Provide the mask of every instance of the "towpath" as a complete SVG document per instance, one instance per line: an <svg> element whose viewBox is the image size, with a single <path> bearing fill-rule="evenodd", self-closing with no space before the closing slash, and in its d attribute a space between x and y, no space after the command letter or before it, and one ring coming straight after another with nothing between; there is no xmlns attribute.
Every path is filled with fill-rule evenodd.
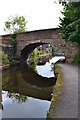
<svg viewBox="0 0 80 120"><path fill-rule="evenodd" d="M63 86L64 86L60 100L56 102L58 103L55 104L55 112L56 118L78 118L78 67L77 65L63 64L59 64L57 65L61 66L61 70L63 74Z"/></svg>

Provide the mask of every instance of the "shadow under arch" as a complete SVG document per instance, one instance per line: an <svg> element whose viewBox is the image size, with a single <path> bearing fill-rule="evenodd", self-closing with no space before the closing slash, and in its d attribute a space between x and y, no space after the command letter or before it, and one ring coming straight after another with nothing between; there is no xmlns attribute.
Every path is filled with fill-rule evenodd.
<svg viewBox="0 0 80 120"><path fill-rule="evenodd" d="M21 51L20 64L22 64L26 63L26 61L28 57L35 48L41 45L46 44L50 44L48 43L38 42L40 43L33 43L25 46Z"/></svg>

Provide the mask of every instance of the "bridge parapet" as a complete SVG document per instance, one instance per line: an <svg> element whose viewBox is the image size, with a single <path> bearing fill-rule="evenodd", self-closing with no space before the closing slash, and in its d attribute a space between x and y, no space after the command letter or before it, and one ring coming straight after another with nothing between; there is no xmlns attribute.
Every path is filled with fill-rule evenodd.
<svg viewBox="0 0 80 120"><path fill-rule="evenodd" d="M48 29L44 30L39 30L27 32L22 33L18 33L17 36L17 40L22 41L29 40L30 41L35 40L46 39L50 39L54 38L55 39L59 38L59 34L58 29Z"/></svg>

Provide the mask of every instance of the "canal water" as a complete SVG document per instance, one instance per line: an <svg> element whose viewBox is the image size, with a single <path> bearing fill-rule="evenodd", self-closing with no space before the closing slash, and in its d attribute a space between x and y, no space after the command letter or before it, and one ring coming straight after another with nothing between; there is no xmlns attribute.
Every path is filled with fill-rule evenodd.
<svg viewBox="0 0 80 120"><path fill-rule="evenodd" d="M51 94L53 91L53 87L56 83L55 75L54 73L54 69L55 57L53 58L49 56L38 58L34 59L36 60L27 61L27 64L26 64L22 66L18 66L10 68L9 70L3 71L2 78L2 98L1 102L2 106L2 118L46 118L47 114L48 111L50 106L51 101ZM60 59L59 57L58 59Z"/></svg>

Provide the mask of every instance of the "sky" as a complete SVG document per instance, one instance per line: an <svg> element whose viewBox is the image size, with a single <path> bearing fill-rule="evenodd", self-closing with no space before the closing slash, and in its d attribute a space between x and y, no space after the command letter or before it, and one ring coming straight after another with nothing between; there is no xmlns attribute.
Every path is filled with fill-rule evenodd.
<svg viewBox="0 0 80 120"><path fill-rule="evenodd" d="M4 29L4 22L9 18L7 17L17 15L21 15L25 16L26 20L28 21L27 26L27 31L30 31L43 29L56 28L59 23L59 18L57 17L62 17L62 15L60 11L62 11L63 8L61 4L58 4L54 3L54 0L1 0L0 3L0 35L3 35L8 33L4 32L3 27Z"/></svg>

